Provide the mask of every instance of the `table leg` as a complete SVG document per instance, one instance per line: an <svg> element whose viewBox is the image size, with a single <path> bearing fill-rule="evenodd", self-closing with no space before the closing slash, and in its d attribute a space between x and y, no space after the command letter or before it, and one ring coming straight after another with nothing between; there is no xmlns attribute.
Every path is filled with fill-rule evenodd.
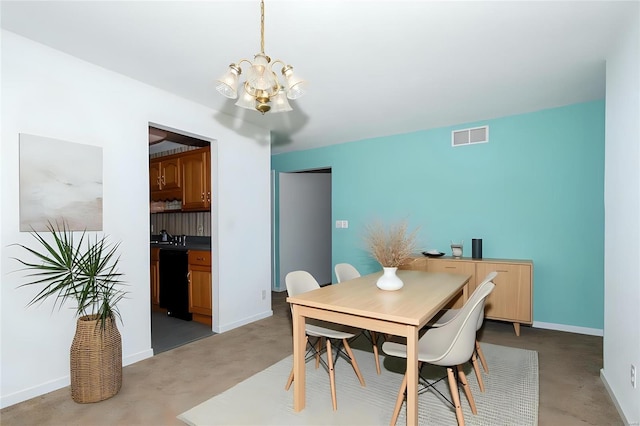
<svg viewBox="0 0 640 426"><path fill-rule="evenodd" d="M293 363L294 385L294 411L299 412L305 408L305 351L306 347L305 317L301 316L299 312L299 306L293 304L292 311L293 333Z"/></svg>
<svg viewBox="0 0 640 426"><path fill-rule="evenodd" d="M407 379L407 425L418 425L418 327L408 327L409 329L407 335L407 367L406 371Z"/></svg>

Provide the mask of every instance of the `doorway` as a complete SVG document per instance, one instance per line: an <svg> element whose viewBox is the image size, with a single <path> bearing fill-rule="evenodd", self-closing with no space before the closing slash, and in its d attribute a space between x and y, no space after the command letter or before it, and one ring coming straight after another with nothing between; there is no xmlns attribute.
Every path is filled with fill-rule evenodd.
<svg viewBox="0 0 640 426"><path fill-rule="evenodd" d="M278 173L278 216L277 231L278 245L277 258L274 264L278 271L275 275L274 291L285 291L284 279L287 273L296 270L306 270L322 285L330 284L332 280L332 215L331 192L331 168L325 168L289 173Z"/></svg>
<svg viewBox="0 0 640 426"><path fill-rule="evenodd" d="M191 315L191 288L190 277L187 271L188 253L197 251L206 253L208 247L210 259L212 230L211 209L209 203L194 207L189 205L185 208L187 187L185 183L190 175L183 171L183 166L193 168L193 157L201 155L205 164L202 168L212 175L216 175L211 162L211 142L170 129L149 124L149 132L150 192L149 197L151 264L151 343L154 355L214 334L212 330L211 315L208 321L200 313ZM180 277L175 274L162 274L161 259L167 257L159 255L169 253L182 252L185 264ZM171 296L170 300L161 292L162 287L175 289L180 297ZM180 315L175 315L175 302L178 298L185 303ZM198 265L198 276L201 277L202 265ZM211 267L209 262L208 273L211 278ZM209 299L213 290L209 288ZM203 281L199 280L197 284L201 286ZM212 300L208 300L210 308Z"/></svg>

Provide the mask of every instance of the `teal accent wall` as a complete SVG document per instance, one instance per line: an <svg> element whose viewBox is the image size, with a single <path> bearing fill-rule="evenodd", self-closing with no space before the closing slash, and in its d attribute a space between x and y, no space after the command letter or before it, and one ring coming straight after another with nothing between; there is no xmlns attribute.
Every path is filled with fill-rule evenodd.
<svg viewBox="0 0 640 426"><path fill-rule="evenodd" d="M410 133L351 142L322 148L272 155L272 167L277 173L322 168L332 168L332 220L349 220L349 229L332 229L333 264L349 261L364 274L381 269L369 256L362 242L363 226L376 219L389 223L407 218L411 228L419 227L418 244L421 249L436 249L450 254L450 241L464 240L464 257L471 257L471 238L483 238L483 258L531 259L534 263L534 321L598 329L603 329L604 281L604 165L605 101L595 101L531 113ZM451 130L489 125L489 143L451 147Z"/></svg>

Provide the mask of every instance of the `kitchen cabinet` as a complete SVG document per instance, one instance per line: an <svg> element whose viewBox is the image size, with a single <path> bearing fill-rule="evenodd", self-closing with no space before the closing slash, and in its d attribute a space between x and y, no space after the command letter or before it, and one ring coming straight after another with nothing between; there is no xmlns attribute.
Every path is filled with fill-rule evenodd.
<svg viewBox="0 0 640 426"><path fill-rule="evenodd" d="M189 310L193 315L193 320L205 324L212 325L212 283L211 260L211 251L188 250L188 276Z"/></svg>
<svg viewBox="0 0 640 426"><path fill-rule="evenodd" d="M159 308L159 248L151 248L150 261L150 287L152 308Z"/></svg>
<svg viewBox="0 0 640 426"><path fill-rule="evenodd" d="M177 210L188 211L210 211L211 203L211 178L210 147L206 147L165 156L150 159L149 168L150 196L151 201L162 201L179 200Z"/></svg>
<svg viewBox="0 0 640 426"><path fill-rule="evenodd" d="M175 155L155 158L150 160L149 169L150 194L152 201L157 201L179 199L182 197L182 192L181 179L182 181L180 156Z"/></svg>
<svg viewBox="0 0 640 426"><path fill-rule="evenodd" d="M183 183L182 198L182 211L201 211L210 209L211 201L211 180L210 151L209 147L201 149L189 151L181 157L181 166Z"/></svg>
<svg viewBox="0 0 640 426"><path fill-rule="evenodd" d="M406 269L421 270L429 272L446 272L471 275L469 283L464 287L461 295L450 306L459 307L468 299L475 289L477 284L489 273L493 271L499 272L493 282L497 285L487 299L485 306L485 318L489 319L512 322L516 335L520 336L520 324L532 324L532 298L533 276L533 262L529 260L483 259L443 257L436 258L414 257L399 269Z"/></svg>

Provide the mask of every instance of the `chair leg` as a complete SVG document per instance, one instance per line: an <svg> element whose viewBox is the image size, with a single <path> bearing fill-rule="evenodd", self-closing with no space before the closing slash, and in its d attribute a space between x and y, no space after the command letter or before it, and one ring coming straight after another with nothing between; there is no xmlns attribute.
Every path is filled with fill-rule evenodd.
<svg viewBox="0 0 640 426"><path fill-rule="evenodd" d="M294 371L292 366L292 368L286 384L285 389L286 390L288 391L293 381L294 377Z"/></svg>
<svg viewBox="0 0 640 426"><path fill-rule="evenodd" d="M286 384L285 389L286 390L288 391L294 379L294 370L292 365L292 368ZM309 340L308 336L306 336L305 341L305 350L307 345Z"/></svg>
<svg viewBox="0 0 640 426"><path fill-rule="evenodd" d="M476 339L476 351L481 361L484 370L488 375L489 371L486 360L483 353L479 342Z"/></svg>
<svg viewBox="0 0 640 426"><path fill-rule="evenodd" d="M405 374L397 397L396 402L391 420L390 425L395 426L398 417L400 412L400 410L404 401L405 392L407 387L407 375Z"/></svg>
<svg viewBox="0 0 640 426"><path fill-rule="evenodd" d="M322 345L322 337L319 337L316 343L317 344L316 348L316 352L315 357L316 361L315 368L317 369L319 368L320 360L320 356Z"/></svg>
<svg viewBox="0 0 640 426"><path fill-rule="evenodd" d="M361 386L365 386L365 382L361 373L354 355L347 341L347 339L343 339L343 343L346 350L351 360L351 364L360 382Z"/></svg>
<svg viewBox="0 0 640 426"><path fill-rule="evenodd" d="M479 364L476 355L475 351L473 352L471 360L479 386L481 392L484 392L485 390L481 372L480 371Z"/></svg>
<svg viewBox="0 0 640 426"><path fill-rule="evenodd" d="M372 331L370 331L371 338L373 346L373 351L375 359L376 367L377 374L380 375L381 373L379 357L379 354L377 342L376 332Z"/></svg>
<svg viewBox="0 0 640 426"><path fill-rule="evenodd" d="M467 381L466 376L463 370L461 365L457 366L458 375L463 386L463 389L467 397L471 409L473 414L475 415L477 414L477 410L475 402Z"/></svg>
<svg viewBox="0 0 640 426"><path fill-rule="evenodd" d="M464 426L464 418L460 403L460 400L458 390L457 381L454 375L453 369L449 366L447 369L448 380L451 393L454 404L458 426Z"/></svg>
<svg viewBox="0 0 640 426"><path fill-rule="evenodd" d="M329 370L330 381L331 395L332 399L333 409L335 412L337 409L337 401L335 381L335 375L332 350L330 339L326 339L327 355L327 362Z"/></svg>

